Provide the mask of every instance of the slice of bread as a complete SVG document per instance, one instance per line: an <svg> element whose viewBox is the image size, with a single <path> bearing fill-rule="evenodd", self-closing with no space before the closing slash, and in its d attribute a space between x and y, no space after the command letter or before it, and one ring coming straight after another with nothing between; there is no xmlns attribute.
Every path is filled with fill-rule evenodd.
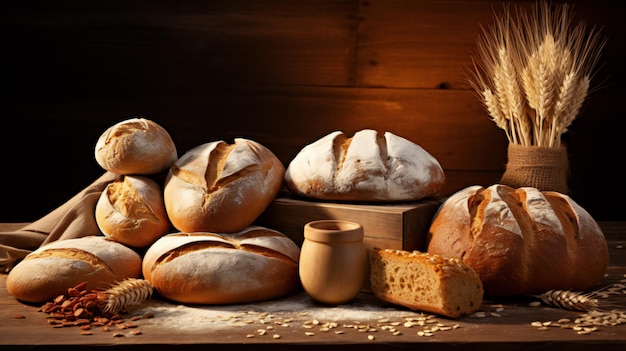
<svg viewBox="0 0 626 351"><path fill-rule="evenodd" d="M370 265L370 283L372 292L381 300L406 307L413 310L420 310L454 318L470 315L477 311L481 306L484 293L482 283L477 273L471 268L458 260L416 251L411 252L400 250L372 248L369 255Z"/></svg>

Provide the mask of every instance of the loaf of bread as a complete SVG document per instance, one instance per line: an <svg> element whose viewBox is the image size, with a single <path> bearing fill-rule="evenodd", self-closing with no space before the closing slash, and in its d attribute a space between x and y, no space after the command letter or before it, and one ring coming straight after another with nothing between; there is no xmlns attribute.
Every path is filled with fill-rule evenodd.
<svg viewBox="0 0 626 351"><path fill-rule="evenodd" d="M68 289L86 281L88 289L105 289L127 278L138 278L141 273L141 256L131 249L119 243L101 236L87 236L78 238L54 241L41 247L29 254L10 271L7 277L6 284L8 292L18 300L34 303L48 301L62 294L66 294Z"/></svg>
<svg viewBox="0 0 626 351"><path fill-rule="evenodd" d="M137 176L125 175L122 179L114 181L107 185L97 201L95 209L95 217L97 225L104 235L123 244L137 248L145 248L170 230L171 226L165 210L162 187L155 181L145 176Z"/></svg>
<svg viewBox="0 0 626 351"><path fill-rule="evenodd" d="M477 271L483 283L486 295L491 297L536 294L555 289L583 291L601 283L608 265L608 247L602 231L591 215L569 197L558 192L542 191L530 187L514 188L496 184L486 188L479 186L470 186L454 194L443 203L433 220L427 238L427 252L459 259Z"/></svg>
<svg viewBox="0 0 626 351"><path fill-rule="evenodd" d="M97 162L104 170L123 175L129 174L142 175L148 175L160 173L168 169L177 160L177 150L171 137L165 129L153 121L143 118L131 118L120 122L108 128L98 139L95 148L95 158Z"/></svg>
<svg viewBox="0 0 626 351"><path fill-rule="evenodd" d="M183 303L208 304L221 304L244 303L278 298L295 290L299 285L298 266L300 249L293 241L281 233L264 227L251 226L240 232L227 234L205 233L175 233L166 235L157 240L146 252L142 267L144 278L150 281L158 293L168 299Z"/></svg>
<svg viewBox="0 0 626 351"><path fill-rule="evenodd" d="M418 310L455 318L470 315L477 311L481 306L484 293L482 283L477 273L472 269L458 260L416 251L411 252L400 250L373 248L369 253L370 267L370 283L372 292L381 300L406 307L413 310Z"/></svg>
<svg viewBox="0 0 626 351"><path fill-rule="evenodd" d="M304 147L288 165L285 176L285 184L291 192L304 197L323 200L360 201L376 201L380 202L399 201L413 201L438 194L445 182L444 172L437 160L420 146L406 139L388 132L381 136L377 131L365 129L358 132L349 138L343 132L335 131Z"/></svg>
<svg viewBox="0 0 626 351"><path fill-rule="evenodd" d="M237 138L232 145L222 141L216 141L200 145L186 152L171 168L165 181L164 190L164 200L167 213L173 226L182 232L237 232L252 224L278 194L282 187L285 169L282 163L269 149L252 140Z"/></svg>

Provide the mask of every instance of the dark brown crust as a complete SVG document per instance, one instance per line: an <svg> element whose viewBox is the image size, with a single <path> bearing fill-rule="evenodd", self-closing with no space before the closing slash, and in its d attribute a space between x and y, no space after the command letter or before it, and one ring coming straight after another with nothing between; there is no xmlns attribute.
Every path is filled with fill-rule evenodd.
<svg viewBox="0 0 626 351"><path fill-rule="evenodd" d="M546 207L531 209L533 198L528 205L529 190L525 188L514 189L503 185L495 185L489 188L473 187L465 189L452 196L443 204L433 220L427 239L427 252L458 258L476 270L481 277L487 297L537 294L552 289L586 290L600 284L608 265L608 250L603 233L590 215L566 196L555 192L543 192ZM540 217L553 213L558 225L551 222ZM502 206L500 210L494 211L497 206Z"/></svg>

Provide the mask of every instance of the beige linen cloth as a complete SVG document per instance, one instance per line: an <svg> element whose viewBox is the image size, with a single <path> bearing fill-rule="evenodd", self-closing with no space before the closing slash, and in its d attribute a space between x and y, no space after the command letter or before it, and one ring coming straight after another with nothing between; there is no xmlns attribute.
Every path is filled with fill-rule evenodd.
<svg viewBox="0 0 626 351"><path fill-rule="evenodd" d="M6 232L0 232L0 270L7 273L17 262L42 245L53 241L95 235L102 235L95 221L95 205L100 195L109 183L121 177L111 172L106 172L92 183L69 200L45 216L18 230Z"/></svg>

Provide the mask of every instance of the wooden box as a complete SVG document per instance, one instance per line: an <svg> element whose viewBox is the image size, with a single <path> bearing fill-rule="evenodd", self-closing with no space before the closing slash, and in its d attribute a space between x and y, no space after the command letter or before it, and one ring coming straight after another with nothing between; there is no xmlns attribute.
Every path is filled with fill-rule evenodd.
<svg viewBox="0 0 626 351"><path fill-rule="evenodd" d="M362 225L364 229L364 242L367 247L374 247L425 251L425 238L434 215L442 201L431 200L397 204L356 204L325 202L284 197L277 197L257 220L255 224L277 230L288 236L300 246L303 241L303 231L305 224L311 221L325 219L338 219L356 222Z"/></svg>

